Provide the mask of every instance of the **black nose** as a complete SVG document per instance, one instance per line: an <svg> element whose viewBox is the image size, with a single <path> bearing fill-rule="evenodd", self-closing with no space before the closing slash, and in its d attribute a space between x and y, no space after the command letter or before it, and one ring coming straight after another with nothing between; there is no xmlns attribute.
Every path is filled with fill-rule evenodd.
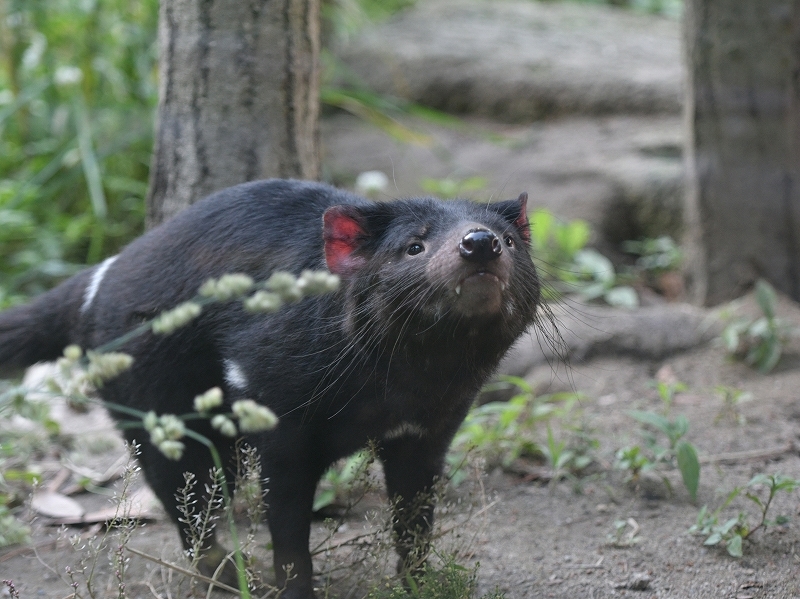
<svg viewBox="0 0 800 599"><path fill-rule="evenodd" d="M503 249L500 240L493 232L484 229L470 230L462 239L459 245L459 251L461 256L467 260L477 262L487 262L496 258L502 253Z"/></svg>

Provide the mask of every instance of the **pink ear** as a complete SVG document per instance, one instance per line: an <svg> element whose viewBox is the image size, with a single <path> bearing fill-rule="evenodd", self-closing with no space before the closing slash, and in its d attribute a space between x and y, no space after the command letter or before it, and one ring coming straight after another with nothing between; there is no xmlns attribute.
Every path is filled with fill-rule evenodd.
<svg viewBox="0 0 800 599"><path fill-rule="evenodd" d="M330 272L345 276L355 274L364 264L367 258L354 254L368 236L365 229L363 216L355 207L346 205L328 207L323 216L323 229L324 251L327 266Z"/></svg>
<svg viewBox="0 0 800 599"><path fill-rule="evenodd" d="M514 223L526 243L530 243L530 226L527 213L527 205L528 195L526 191L520 194L518 199L520 206L520 211L519 216Z"/></svg>

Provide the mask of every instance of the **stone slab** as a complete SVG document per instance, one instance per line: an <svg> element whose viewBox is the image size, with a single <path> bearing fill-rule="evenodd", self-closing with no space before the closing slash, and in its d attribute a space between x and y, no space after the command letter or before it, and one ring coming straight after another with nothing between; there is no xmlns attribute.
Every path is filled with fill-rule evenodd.
<svg viewBox="0 0 800 599"><path fill-rule="evenodd" d="M683 73L680 45L680 25L678 20L606 6L566 2L545 3L528 0L420 0L414 7L381 24L368 27L335 49L335 54L374 92L389 94L453 113L478 115L506 121L527 121L557 114L679 113L681 106Z"/></svg>

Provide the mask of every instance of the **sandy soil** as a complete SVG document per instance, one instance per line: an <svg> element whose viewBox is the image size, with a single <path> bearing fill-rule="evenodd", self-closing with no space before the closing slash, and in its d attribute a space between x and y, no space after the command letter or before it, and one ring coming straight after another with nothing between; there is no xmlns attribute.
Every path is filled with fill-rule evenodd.
<svg viewBox="0 0 800 599"><path fill-rule="evenodd" d="M552 483L495 470L449 494L440 524L451 532L439 543L443 551L458 549L463 563L480 562L478 580L481 593L500 588L510 598L538 597L747 598L790 599L800 597L800 493L778 495L770 514L789 516L789 522L758 533L744 544L744 558L733 559L721 548L703 546L701 538L687 534L701 505L719 506L734 486L746 484L754 474L779 472L800 479L800 400L800 360L792 347L775 372L765 376L726 359L723 349L714 343L659 361L642 361L631 358L600 358L571 366L575 387L586 394L579 413L583 432L599 442L591 475ZM690 420L689 440L696 445L703 465L698 502L693 505L676 472L664 472L672 484L672 494L656 478L635 486L624 483L624 473L613 469L614 453L621 446L641 442L639 425L624 413L629 408L659 410L662 402L648 383L665 367L690 388L676 397L671 414L685 414ZM4 549L0 554L0 579L12 578L21 597L67 597L72 591L66 569L95 564L95 597L118 595L117 579L109 563L118 547L115 539L98 552L73 549L67 538L82 535L81 547L103 538L101 529L84 526L59 529L39 515L33 521L33 546ZM108 430L100 417L64 416L65 431L81 431L71 450L56 451L39 465L46 473L45 487L60 468L56 460L68 458L101 472L120 455L120 447L107 440ZM124 578L128 597L188 596L188 583L176 572L126 551L127 566ZM157 509L155 518L132 532L129 546L173 563L182 563L175 530ZM373 512L382 508L383 499L372 493L333 536L334 544L362 533L368 522L381 521ZM719 417L723 403L712 389L723 383L752 393L754 399L741 405L742 422ZM376 569L370 565L366 582L356 583L355 569L335 573L334 596L359 596L351 589L380 581ZM620 547L611 542L615 522L621 519L637 529L634 543ZM363 561L344 550L315 558L319 570L350 560ZM109 505L109 497L85 493L75 497L89 512ZM755 518L754 504L741 497L722 513L726 519L745 509ZM780 305L784 318L800 326L800 309L787 301ZM269 562L266 540L259 537L258 559ZM324 538L328 531L322 523L315 526L314 539ZM75 576L80 596L89 596L81 576ZM570 385L553 379L552 389ZM377 543L373 552L372 558L383 550ZM747 455L766 450L769 456Z"/></svg>
<svg viewBox="0 0 800 599"><path fill-rule="evenodd" d="M613 596L651 598L800 599L800 493L778 495L770 513L789 517L789 523L756 533L744 546L744 557L736 559L688 534L702 504L717 508L734 487L746 484L755 474L778 472L800 479L800 343L793 344L775 371L765 376L726 358L722 347L710 342L657 360L638 357L636 351L614 357L595 347L588 362L573 361L569 371L538 365L526 375L541 391L578 390L585 395L574 420L584 434L598 442L590 472L576 480L547 481L536 477L541 465L528 464L529 475L490 472L448 494L439 522L449 533L438 545L442 551L458 550L461 563L480 563L478 578L480 593L499 588L509 597L599 598ZM459 172L488 174L487 192L519 188L529 178L531 197L551 202L550 207L565 216L586 218L600 231L610 183L604 166L640 154L643 139L661 141L675 138L676 122L626 118L594 122L580 119L502 130L509 135L535 133L548 143L532 144L530 152L513 152L475 137L437 132L439 143L453 151L449 159L438 166L414 149L394 143L381 133L357 131L345 116L326 121L326 137L333 170L351 175L374 167L405 175L407 182L398 181L397 193L414 193L421 177ZM101 597L120 596L114 559L119 542L111 536L105 547L92 549L105 537L100 526L54 527L45 516L30 514L34 544L0 550L0 580L12 578L21 598ZM630 409L660 410L662 402L648 383L667 370L690 388L676 397L671 415L685 414L690 421L689 440L696 445L703 466L697 503L692 503L676 471L665 472L674 492L669 493L657 477L636 486L624 483L625 473L613 469L615 451L624 446L641 442L641 426L625 413ZM80 416L60 409L55 413L70 443L51 447L35 464L44 474L43 488L53 485L65 463L83 474L111 471L124 450L101 410ZM333 593L320 596L355 597L394 565L384 543L376 541L361 554L342 548L316 556L314 565L321 572L344 562L351 566L335 571ZM125 597L205 596L174 570L123 549ZM172 563L183 563L176 530L156 507L150 520L133 531L126 546ZM360 535L370 523L383 522L384 499L373 492L333 535L333 545ZM721 384L751 392L753 399L741 405L741 419L719 418L723 403L713 390ZM74 497L88 513L112 506L112 497L84 492ZM633 543L621 548L610 541L619 520L637 532ZM740 497L721 514L724 520L745 509L755 522L755 505ZM779 315L800 327L800 307L782 301ZM263 563L271 562L266 535L261 534L253 554ZM78 573L84 566L95 584L90 594L82 575L73 574L73 588L66 568ZM610 327L611 318L605 316L587 324L598 332ZM328 529L319 522L312 533L316 543L325 538ZM561 177L544 176L560 164L566 170ZM753 311L752 300L741 309ZM0 598L10 594L0 586ZM589 312L576 314L581 322Z"/></svg>

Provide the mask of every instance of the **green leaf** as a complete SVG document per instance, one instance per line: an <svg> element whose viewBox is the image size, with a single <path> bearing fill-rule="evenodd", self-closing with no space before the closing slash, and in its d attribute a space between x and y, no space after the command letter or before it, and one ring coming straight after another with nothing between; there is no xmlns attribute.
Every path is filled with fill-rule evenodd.
<svg viewBox="0 0 800 599"><path fill-rule="evenodd" d="M416 104L410 103L404 107L408 113L414 116L428 121L435 124L455 129L464 130L466 122L457 117L438 110Z"/></svg>
<svg viewBox="0 0 800 599"><path fill-rule="evenodd" d="M700 475L700 464L694 446L688 442L682 441L677 446L677 460L684 484L689 492L692 501L696 501Z"/></svg>
<svg viewBox="0 0 800 599"><path fill-rule="evenodd" d="M761 499L761 498L754 494L750 493L745 493L745 497L753 502L763 509L764 505L762 500Z"/></svg>
<svg viewBox="0 0 800 599"><path fill-rule="evenodd" d="M335 499L336 494L334 489L325 489L318 493L314 501L313 507L313 511L317 511L332 504Z"/></svg>
<svg viewBox="0 0 800 599"><path fill-rule="evenodd" d="M689 422L685 415L681 414L676 417L674 421L670 423L670 430L669 435L671 442L675 443L688 432L689 426Z"/></svg>
<svg viewBox="0 0 800 599"><path fill-rule="evenodd" d="M766 474L758 474L752 477L751 479L747 484L747 486L766 485L771 485L772 479L771 475Z"/></svg>
<svg viewBox="0 0 800 599"><path fill-rule="evenodd" d="M605 300L610 306L632 309L638 307L639 303L638 295L632 287L628 286L618 286L608 290L604 295Z"/></svg>
<svg viewBox="0 0 800 599"><path fill-rule="evenodd" d="M474 191L478 191L486 188L488 181L485 177L475 176L466 179L460 182L460 193L462 193Z"/></svg>
<svg viewBox="0 0 800 599"><path fill-rule="evenodd" d="M606 286L601 282L583 286L576 286L577 290L585 300L593 300L603 296L606 291Z"/></svg>
<svg viewBox="0 0 800 599"><path fill-rule="evenodd" d="M781 475L775 475L775 481L774 488L776 492L781 491L791 492L799 488L800 488L800 480L795 479Z"/></svg>
<svg viewBox="0 0 800 599"><path fill-rule="evenodd" d="M719 526L718 532L724 536L728 535L733 528L738 525L740 521L740 517L734 517L725 522L720 528Z"/></svg>
<svg viewBox="0 0 800 599"><path fill-rule="evenodd" d="M580 271L597 281L603 283L606 287L610 287L615 282L616 276L613 265L609 259L593 249L584 249L575 253L574 260Z"/></svg>
<svg viewBox="0 0 800 599"><path fill-rule="evenodd" d="M743 489L742 487L735 487L728 495L725 501L722 505L717 511L719 511L723 508L728 507L732 503L734 499L740 495Z"/></svg>
<svg viewBox="0 0 800 599"><path fill-rule="evenodd" d="M780 360L782 353L782 343L775 337L770 337L765 343L764 351L757 363L758 369L762 374L766 374L772 371Z"/></svg>
<svg viewBox="0 0 800 599"><path fill-rule="evenodd" d="M660 415L650 411L628 410L627 414L640 422L652 426L669 436L670 430L670 421L666 418Z"/></svg>
<svg viewBox="0 0 800 599"><path fill-rule="evenodd" d="M739 346L740 341L740 333L737 327L729 324L722 332L722 339L726 349L730 353L736 352Z"/></svg>
<svg viewBox="0 0 800 599"><path fill-rule="evenodd" d="M582 250L588 241L591 233L588 223L582 220L573 220L563 226L556 229L555 234L556 240L560 249L565 253L569 260L575 255L577 251Z"/></svg>
<svg viewBox="0 0 800 599"><path fill-rule="evenodd" d="M500 375L498 378L502 381L510 384L515 386L525 393L529 394L533 393L533 389L530 383L524 378L510 375Z"/></svg>
<svg viewBox="0 0 800 599"><path fill-rule="evenodd" d="M340 89L322 88L320 95L323 103L343 109L351 113L381 129L386 133L401 142L426 147L433 146L433 138L424 133L410 129L390 116L386 107L370 101L361 94Z"/></svg>
<svg viewBox="0 0 800 599"><path fill-rule="evenodd" d="M21 481L30 484L40 484L42 480L41 474L36 472L14 469L3 472L2 476L5 480L12 481Z"/></svg>
<svg viewBox="0 0 800 599"><path fill-rule="evenodd" d="M552 234L553 229L553 225L555 218L552 213L544 209L534 211L529 218L530 223L531 235L535 248L542 248L546 246L549 239Z"/></svg>
<svg viewBox="0 0 800 599"><path fill-rule="evenodd" d="M733 557L742 557L743 554L742 549L742 536L736 535L727 541L726 548L729 555Z"/></svg>
<svg viewBox="0 0 800 599"><path fill-rule="evenodd" d="M81 159L93 210L97 218L103 221L106 217L108 212L107 203L103 188L101 170L97 156L94 151L89 113L83 101L75 102L75 115Z"/></svg>
<svg viewBox="0 0 800 599"><path fill-rule="evenodd" d="M770 333L770 320L765 317L761 317L754 322L748 327L747 331L750 336L758 338L759 337L766 338Z"/></svg>
<svg viewBox="0 0 800 599"><path fill-rule="evenodd" d="M756 284L755 291L756 299L765 316L769 319L773 319L775 315L776 295L773 287L763 279L759 279Z"/></svg>
<svg viewBox="0 0 800 599"><path fill-rule="evenodd" d="M17 112L21 108L32 100L41 96L46 89L52 84L49 78L42 78L24 90L11 104L0 109L0 127L4 121Z"/></svg>

